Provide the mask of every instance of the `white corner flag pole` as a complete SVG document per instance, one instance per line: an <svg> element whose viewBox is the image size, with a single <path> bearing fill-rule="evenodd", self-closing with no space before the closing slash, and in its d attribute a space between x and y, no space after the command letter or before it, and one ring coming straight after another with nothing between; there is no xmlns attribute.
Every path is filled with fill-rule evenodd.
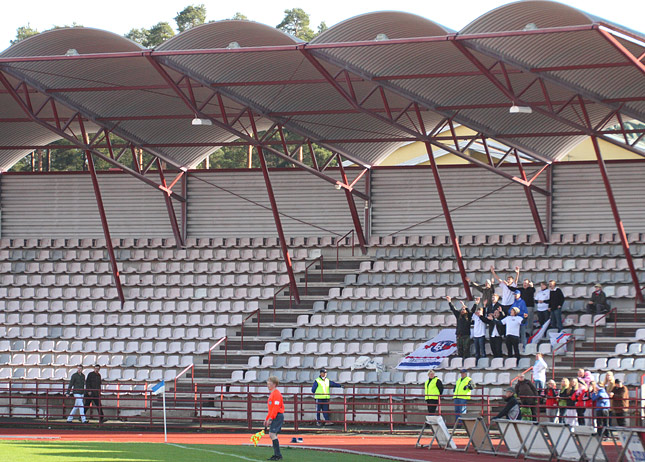
<svg viewBox="0 0 645 462"><path fill-rule="evenodd" d="M151 388L152 395L157 395L160 393L162 394L163 412L164 436L164 442L167 443L167 433L166 414L166 410L165 387L165 381L163 380L158 383Z"/></svg>
<svg viewBox="0 0 645 462"><path fill-rule="evenodd" d="M163 413L164 434L164 442L167 443L167 436L166 415L166 405L165 390L165 386L164 389L162 393Z"/></svg>

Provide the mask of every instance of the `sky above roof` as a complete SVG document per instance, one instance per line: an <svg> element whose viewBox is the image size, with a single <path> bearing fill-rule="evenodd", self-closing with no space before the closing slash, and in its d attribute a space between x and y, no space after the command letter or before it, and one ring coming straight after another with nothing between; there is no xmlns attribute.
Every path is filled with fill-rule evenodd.
<svg viewBox="0 0 645 462"><path fill-rule="evenodd" d="M410 1L372 0L368 2L348 2L344 0L327 0L323 1L301 0L296 2L279 0L269 1L251 0L239 3L208 0L113 0L103 3L84 0L67 0L63 2L53 2L49 0L32 0L28 2L3 2L3 13L0 17L0 50L4 50L15 37L17 28L28 25L40 31L46 30L56 25L61 26L75 24L106 30L122 35L134 28L149 27L161 21L167 21L174 27L174 18L186 5L203 3L207 8L207 20L217 20L230 18L238 11L252 20L275 26L284 18L284 10L296 7L301 8L310 15L312 30L323 20L329 26L354 16L372 11L393 10L408 12L425 17L453 30L459 30L479 16L497 7L511 2L495 0ZM643 31L642 19L645 15L645 3L641 0L568 0L561 2L636 31Z"/></svg>

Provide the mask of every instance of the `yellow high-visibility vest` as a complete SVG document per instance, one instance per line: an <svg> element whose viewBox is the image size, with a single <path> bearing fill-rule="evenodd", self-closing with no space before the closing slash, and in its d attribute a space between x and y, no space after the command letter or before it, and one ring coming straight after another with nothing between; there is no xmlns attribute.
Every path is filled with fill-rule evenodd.
<svg viewBox="0 0 645 462"><path fill-rule="evenodd" d="M314 395L315 399L330 399L331 395L330 394L330 386L329 379L325 378L318 377L316 380L318 387L317 387Z"/></svg>
<svg viewBox="0 0 645 462"><path fill-rule="evenodd" d="M438 377L431 378L433 379L428 379L425 383L425 399L439 399L440 392L437 385Z"/></svg>
<svg viewBox="0 0 645 462"><path fill-rule="evenodd" d="M464 378L459 378L456 383L453 397L456 398L471 400L471 389L465 387L471 382L471 377L466 377Z"/></svg>

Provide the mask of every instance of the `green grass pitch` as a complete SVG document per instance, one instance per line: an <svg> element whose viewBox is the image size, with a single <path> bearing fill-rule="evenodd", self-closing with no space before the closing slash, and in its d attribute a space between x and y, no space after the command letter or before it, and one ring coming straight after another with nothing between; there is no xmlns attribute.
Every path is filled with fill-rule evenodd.
<svg viewBox="0 0 645 462"><path fill-rule="evenodd" d="M0 441L0 459L4 462L173 462L181 461L198 462L259 462L264 461L273 454L271 447L207 445L196 445L148 443L65 442L57 441L27 440L29 441ZM313 450L282 448L283 461L314 462L325 462L341 459L345 462L384 462L384 458L341 453L333 453Z"/></svg>

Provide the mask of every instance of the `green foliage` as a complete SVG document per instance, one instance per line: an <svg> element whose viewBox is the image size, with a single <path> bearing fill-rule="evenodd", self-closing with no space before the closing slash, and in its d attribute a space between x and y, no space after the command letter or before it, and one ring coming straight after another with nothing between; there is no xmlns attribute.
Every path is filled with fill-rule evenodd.
<svg viewBox="0 0 645 462"><path fill-rule="evenodd" d="M239 12L236 12L231 19L234 20L248 21L249 20L247 16Z"/></svg>
<svg viewBox="0 0 645 462"><path fill-rule="evenodd" d="M31 36L39 34L39 30L32 28L29 23L25 26L22 26L17 28L16 32L16 36L15 40L10 40L11 46Z"/></svg>
<svg viewBox="0 0 645 462"><path fill-rule="evenodd" d="M200 5L192 5L188 6L178 13L174 19L176 23L179 32L183 32L189 29L202 24L206 23L206 7L201 3Z"/></svg>
<svg viewBox="0 0 645 462"><path fill-rule="evenodd" d="M309 27L310 21L309 15L303 10L299 8L292 8L294 9L285 10L285 16L281 23L276 26L279 29L305 41L311 41L315 36L314 31Z"/></svg>
<svg viewBox="0 0 645 462"><path fill-rule="evenodd" d="M143 44L148 48L152 48L156 47L168 39L175 35L174 31L168 22L160 22L150 28L147 35L146 40Z"/></svg>
<svg viewBox="0 0 645 462"><path fill-rule="evenodd" d="M124 36L129 39L142 45L147 41L148 34L148 30L144 28L137 29L133 28Z"/></svg>

